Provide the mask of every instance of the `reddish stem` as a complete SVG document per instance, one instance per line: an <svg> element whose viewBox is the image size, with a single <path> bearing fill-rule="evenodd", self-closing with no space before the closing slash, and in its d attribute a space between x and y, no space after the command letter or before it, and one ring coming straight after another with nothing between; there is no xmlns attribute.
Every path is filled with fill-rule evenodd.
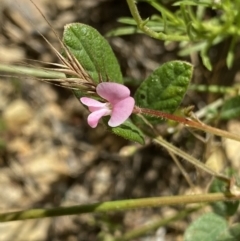
<svg viewBox="0 0 240 241"><path fill-rule="evenodd" d="M176 122L181 123L188 127L190 127L208 132L218 136L221 136L238 141L240 141L240 136L232 133L209 126L198 120L192 119L188 117L184 117L178 116L164 112L150 109L142 108L135 106L133 113L138 114L142 114L156 117L161 118L168 119Z"/></svg>

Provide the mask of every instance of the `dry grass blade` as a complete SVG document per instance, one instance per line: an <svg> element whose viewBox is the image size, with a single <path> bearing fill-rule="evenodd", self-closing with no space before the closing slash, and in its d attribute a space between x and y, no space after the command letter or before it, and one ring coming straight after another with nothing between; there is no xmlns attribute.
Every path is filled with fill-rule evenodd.
<svg viewBox="0 0 240 241"><path fill-rule="evenodd" d="M78 77L66 77L66 75L75 76L75 72L66 68L66 66L60 64L50 63L52 65L57 66L62 68L52 68L38 67L24 63L24 67L22 64L18 66L18 65L14 66L10 65L0 64L0 72L12 73L10 74L0 74L1 77L8 78L16 78L16 73L18 79L26 80L30 78L33 79L65 88L72 90L79 90L79 89L83 90L88 94L95 94L95 85L90 82L86 82L86 79Z"/></svg>
<svg viewBox="0 0 240 241"><path fill-rule="evenodd" d="M42 70L59 72L72 77L68 78L67 77L63 78L54 78L38 79L41 81L67 88L75 90L84 89L85 91L89 91L94 93L96 85L92 79L79 62L76 58L69 50L67 46L63 43L58 35L50 23L35 3L31 0L30 0L42 16L51 29L54 34L59 42L64 51L65 57L60 54L59 52L49 41L41 32L37 31L40 35L50 47L59 59L62 64L45 62L41 61L36 61L48 65L55 66L50 68L42 68Z"/></svg>

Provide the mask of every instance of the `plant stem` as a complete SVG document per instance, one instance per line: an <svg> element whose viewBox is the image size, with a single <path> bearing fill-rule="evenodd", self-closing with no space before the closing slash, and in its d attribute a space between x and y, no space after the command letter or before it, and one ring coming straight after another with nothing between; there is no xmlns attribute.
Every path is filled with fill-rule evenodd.
<svg viewBox="0 0 240 241"><path fill-rule="evenodd" d="M179 196L173 196L157 197L149 198L135 199L116 201L111 201L99 203L82 205L66 207L60 207L48 209L31 209L27 210L4 213L0 214L0 222L4 222L20 220L33 219L51 217L60 216L81 214L88 213L104 213L112 211L123 211L135 209L140 208L159 207L167 205L180 205L194 203L200 203L222 201L231 201L240 200L240 196L234 196L228 193L210 193L206 194L187 195Z"/></svg>
<svg viewBox="0 0 240 241"><path fill-rule="evenodd" d="M231 179L228 177L222 174L220 174L207 167L205 164L199 161L190 155L178 148L173 145L165 140L160 136L153 140L154 142L164 147L168 150L179 156L183 158L192 164L196 167L210 174L211 175L224 181L228 184L230 185Z"/></svg>
<svg viewBox="0 0 240 241"><path fill-rule="evenodd" d="M4 72L16 74L21 75L27 75L37 77L46 78L59 79L66 78L64 73L62 73L55 71L41 69L26 67L19 66L9 65L0 64L0 72Z"/></svg>
<svg viewBox="0 0 240 241"><path fill-rule="evenodd" d="M216 110L221 107L224 103L224 99L222 98L220 98L211 103L201 108L201 109L194 113L195 116L199 119L204 118L202 117L206 117L206 115L210 112L214 110Z"/></svg>
<svg viewBox="0 0 240 241"><path fill-rule="evenodd" d="M154 116L159 118L163 118L175 121L183 124L187 127L189 127L201 130L215 135L220 136L234 140L239 141L240 141L240 136L235 134L209 126L198 120L192 120L192 119L188 117L184 117L178 116L163 112L159 111L136 107L134 111L134 113L138 113L148 115L150 116Z"/></svg>
<svg viewBox="0 0 240 241"><path fill-rule="evenodd" d="M184 177L188 184L191 188L192 189L194 189L194 185L191 180L188 174L178 159L175 152L174 154L172 151L172 149L171 151L168 147L167 150L169 154L173 160L174 162L177 166L181 173ZM171 145L170 142L169 144Z"/></svg>
<svg viewBox="0 0 240 241"><path fill-rule="evenodd" d="M186 217L191 213L196 211L202 208L202 205L194 208L185 209L185 210L180 212L173 216L166 218L165 219L161 218L158 220L145 225L136 229L130 231L124 234L122 237L114 239L114 241L126 241L130 240L135 239L142 236L147 233L151 232L161 227L166 226L170 223L182 219Z"/></svg>
<svg viewBox="0 0 240 241"><path fill-rule="evenodd" d="M156 32L154 31L150 28L146 26L147 21L143 21L139 13L135 3L134 0L127 0L127 1L129 8L130 11L133 17L137 24L138 28L148 35L152 37L153 38L165 41L182 41L189 40L189 38L188 36L172 35L167 35L161 32Z"/></svg>

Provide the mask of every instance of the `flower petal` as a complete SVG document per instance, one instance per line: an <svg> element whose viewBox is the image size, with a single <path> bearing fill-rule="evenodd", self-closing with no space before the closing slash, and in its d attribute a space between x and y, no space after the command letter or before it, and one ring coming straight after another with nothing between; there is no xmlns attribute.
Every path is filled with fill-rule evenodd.
<svg viewBox="0 0 240 241"><path fill-rule="evenodd" d="M99 84L98 84L96 88L96 93L97 91L98 95L107 100L112 104L114 104L130 96L130 90L125 86L124 85L112 82L103 82Z"/></svg>
<svg viewBox="0 0 240 241"><path fill-rule="evenodd" d="M83 98L80 98L80 100L82 103L83 104L87 106L96 107L103 107L107 104L105 103L103 103L96 100L92 98L85 97L81 97Z"/></svg>
<svg viewBox="0 0 240 241"><path fill-rule="evenodd" d="M104 116L110 115L111 111L107 109L101 109L93 112L89 115L87 120L90 127L95 128L98 124L99 120Z"/></svg>
<svg viewBox="0 0 240 241"><path fill-rule="evenodd" d="M103 103L91 98L86 97L82 97L80 100L83 104L88 106L89 111L92 112L102 109L110 110L110 104L108 103Z"/></svg>
<svg viewBox="0 0 240 241"><path fill-rule="evenodd" d="M108 123L109 126L114 127L118 126L125 122L128 119L132 112L135 104L135 102L134 98L130 97L128 97L121 101L120 101L114 105L112 112L111 117Z"/></svg>

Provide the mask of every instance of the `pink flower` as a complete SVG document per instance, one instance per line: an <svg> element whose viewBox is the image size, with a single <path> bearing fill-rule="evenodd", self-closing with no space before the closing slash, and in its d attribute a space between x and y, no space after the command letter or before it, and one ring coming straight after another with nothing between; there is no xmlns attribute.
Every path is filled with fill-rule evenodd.
<svg viewBox="0 0 240 241"><path fill-rule="evenodd" d="M91 98L85 97L80 98L80 100L84 105L88 106L89 111L91 112L88 117L88 123L93 129L97 126L100 119L104 116L111 116L108 122L108 126L114 127L118 126L125 122L131 114L133 110L135 104L135 100L130 95L130 90L125 86L121 84L110 82L102 82L96 86L96 91L99 96L107 101L104 103Z"/></svg>

